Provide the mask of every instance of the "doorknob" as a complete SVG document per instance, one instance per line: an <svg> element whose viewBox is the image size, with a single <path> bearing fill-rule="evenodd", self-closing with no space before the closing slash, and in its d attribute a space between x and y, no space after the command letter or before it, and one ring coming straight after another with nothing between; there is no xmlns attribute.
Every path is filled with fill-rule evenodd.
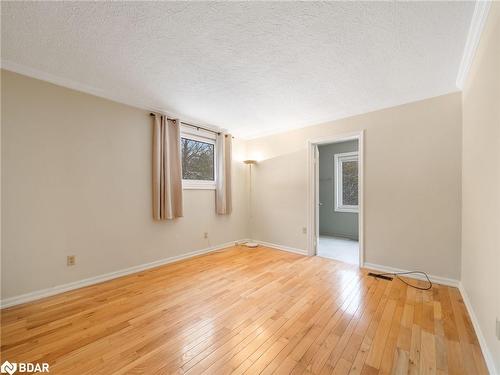
<svg viewBox="0 0 500 375"><path fill-rule="evenodd" d="M319 202L319 206L323 206L323 203L321 202Z"/></svg>

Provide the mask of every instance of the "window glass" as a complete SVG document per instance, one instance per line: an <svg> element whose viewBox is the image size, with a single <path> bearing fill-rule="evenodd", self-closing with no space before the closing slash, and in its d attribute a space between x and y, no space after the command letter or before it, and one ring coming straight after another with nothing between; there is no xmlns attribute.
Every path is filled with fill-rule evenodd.
<svg viewBox="0 0 500 375"><path fill-rule="evenodd" d="M358 212L358 152L347 152L335 154L334 159L335 168L334 187L335 205L334 210L340 212Z"/></svg>
<svg viewBox="0 0 500 375"><path fill-rule="evenodd" d="M187 180L214 181L214 144L197 140L182 137L181 142L182 179Z"/></svg>
<svg viewBox="0 0 500 375"><path fill-rule="evenodd" d="M358 206L358 161L344 161L342 164L342 204L349 206Z"/></svg>

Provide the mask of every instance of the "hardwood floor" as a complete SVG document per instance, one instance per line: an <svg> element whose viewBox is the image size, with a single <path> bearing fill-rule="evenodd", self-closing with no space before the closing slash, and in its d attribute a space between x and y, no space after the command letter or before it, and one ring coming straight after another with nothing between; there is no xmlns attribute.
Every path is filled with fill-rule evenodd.
<svg viewBox="0 0 500 375"><path fill-rule="evenodd" d="M261 247L254 249L235 247L222 251L161 267L2 311L1 355L4 362L49 362L51 374L164 374L168 373L211 374L391 374L488 374L478 342L458 290L439 285L428 291L417 291L396 280L392 282L374 279L355 266L318 257L307 257Z"/></svg>

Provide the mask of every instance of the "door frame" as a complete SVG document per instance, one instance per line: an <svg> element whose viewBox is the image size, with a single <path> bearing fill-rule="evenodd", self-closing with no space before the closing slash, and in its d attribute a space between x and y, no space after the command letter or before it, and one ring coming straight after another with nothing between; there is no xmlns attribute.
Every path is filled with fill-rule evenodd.
<svg viewBox="0 0 500 375"><path fill-rule="evenodd" d="M310 257L316 255L316 249L319 236L319 171L318 146L325 144L336 143L353 140L358 140L358 198L359 208L358 217L359 267L363 267L364 263L364 130L354 132L342 133L315 139L311 139L307 141L308 166L308 199L307 204L308 208L307 239L307 253Z"/></svg>

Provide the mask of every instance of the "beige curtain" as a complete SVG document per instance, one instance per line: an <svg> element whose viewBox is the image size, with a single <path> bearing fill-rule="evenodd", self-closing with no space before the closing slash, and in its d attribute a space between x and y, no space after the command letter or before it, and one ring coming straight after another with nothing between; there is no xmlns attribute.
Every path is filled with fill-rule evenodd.
<svg viewBox="0 0 500 375"><path fill-rule="evenodd" d="M181 167L180 144L180 124L179 120L169 120L163 115L156 114L154 117L153 132L153 214L154 220L168 220L183 216L182 197L182 182Z"/></svg>
<svg viewBox="0 0 500 375"><path fill-rule="evenodd" d="M217 144L216 161L217 172L216 193L216 213L220 215L226 215L231 213L232 209L231 184L231 172L232 152L231 148L232 144L232 137L230 134L222 133L217 134L217 139L216 146Z"/></svg>

